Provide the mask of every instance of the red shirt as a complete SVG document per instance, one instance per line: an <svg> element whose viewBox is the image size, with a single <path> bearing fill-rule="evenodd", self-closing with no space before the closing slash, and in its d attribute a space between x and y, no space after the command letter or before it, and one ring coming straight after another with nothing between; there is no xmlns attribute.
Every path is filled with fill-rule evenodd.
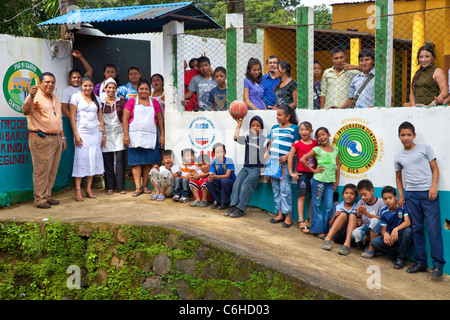
<svg viewBox="0 0 450 320"><path fill-rule="evenodd" d="M313 141L309 144L305 144L300 140L294 142L292 146L296 149L298 160L299 160L305 155L306 154L311 151L314 147L318 146L318 142L316 140L312 139L310 140ZM297 172L312 172L309 170L299 161L298 161L297 169L296 167ZM314 156L307 160L309 164L312 168L316 168L316 162Z"/></svg>
<svg viewBox="0 0 450 320"><path fill-rule="evenodd" d="M185 93L188 91L189 85L193 77L201 73L200 72L200 71L196 69L191 69L193 70L189 70L185 71L184 83L185 87ZM189 104L185 107L185 111L191 111L198 110L198 106L197 95L195 92L189 100Z"/></svg>

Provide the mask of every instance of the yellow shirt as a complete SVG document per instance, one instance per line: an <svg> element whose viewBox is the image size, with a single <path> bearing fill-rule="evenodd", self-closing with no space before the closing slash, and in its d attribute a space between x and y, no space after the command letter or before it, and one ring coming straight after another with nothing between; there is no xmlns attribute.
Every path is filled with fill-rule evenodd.
<svg viewBox="0 0 450 320"><path fill-rule="evenodd" d="M54 94L52 94L52 99L48 98L39 88L33 100L33 105L31 113L27 117L27 123L29 131L41 131L45 133L51 134L55 134L63 131L62 123L62 119L61 104Z"/></svg>
<svg viewBox="0 0 450 320"><path fill-rule="evenodd" d="M332 106L341 107L345 103L348 98L350 84L354 76L361 72L357 70L343 70L337 75L333 68L326 69L323 74L321 84L321 88L322 90L320 96L325 98L324 109L328 109Z"/></svg>

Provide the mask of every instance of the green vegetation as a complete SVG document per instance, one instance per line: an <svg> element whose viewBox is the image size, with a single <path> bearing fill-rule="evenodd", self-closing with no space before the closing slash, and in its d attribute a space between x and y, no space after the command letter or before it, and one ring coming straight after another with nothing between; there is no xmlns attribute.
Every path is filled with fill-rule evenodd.
<svg viewBox="0 0 450 320"><path fill-rule="evenodd" d="M297 279L285 275L227 251L217 248L179 232L161 227L102 224L26 223L10 221L0 223L0 300L108 300L112 299L133 300L161 299L166 300L193 299L342 299L342 297L309 287ZM73 275L68 266L77 266L81 272L80 289L69 289Z"/></svg>

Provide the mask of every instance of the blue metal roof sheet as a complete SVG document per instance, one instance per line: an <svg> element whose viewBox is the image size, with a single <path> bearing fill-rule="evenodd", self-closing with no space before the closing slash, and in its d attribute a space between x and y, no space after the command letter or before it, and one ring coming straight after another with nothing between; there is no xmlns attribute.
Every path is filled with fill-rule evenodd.
<svg viewBox="0 0 450 320"><path fill-rule="evenodd" d="M185 24L185 30L192 30L218 28L223 28L195 6L193 2L180 2L167 4L121 7L76 10L38 24L42 26L48 25L77 24L89 23L104 33L109 35L116 34L142 33L149 32L158 32L162 31L162 26L172 20L183 21Z"/></svg>

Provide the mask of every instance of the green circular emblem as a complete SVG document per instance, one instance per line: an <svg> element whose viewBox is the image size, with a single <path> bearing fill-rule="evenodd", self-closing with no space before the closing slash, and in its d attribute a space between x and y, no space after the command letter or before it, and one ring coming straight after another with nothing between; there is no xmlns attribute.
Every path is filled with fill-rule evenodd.
<svg viewBox="0 0 450 320"><path fill-rule="evenodd" d="M339 159L341 163L341 169L350 174L360 174L365 172L371 168L376 161L378 156L378 143L376 138L372 131L365 125L357 123L351 123L340 128L333 138L332 144L338 147L339 151Z"/></svg>
<svg viewBox="0 0 450 320"><path fill-rule="evenodd" d="M27 61L19 61L8 68L3 81L3 88L4 96L9 106L16 111L22 113L21 108L26 98L29 94L30 88L34 85L38 85L41 72L37 66Z"/></svg>

